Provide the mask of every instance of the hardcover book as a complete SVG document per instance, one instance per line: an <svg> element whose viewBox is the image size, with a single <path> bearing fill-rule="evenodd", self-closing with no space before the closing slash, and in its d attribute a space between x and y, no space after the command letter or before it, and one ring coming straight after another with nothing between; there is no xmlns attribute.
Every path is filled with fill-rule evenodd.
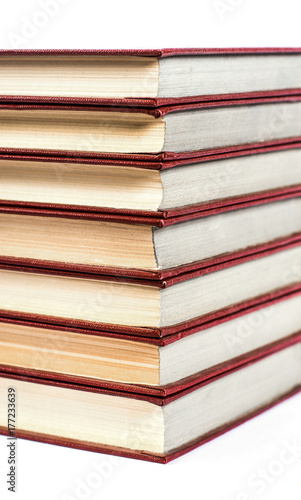
<svg viewBox="0 0 301 500"><path fill-rule="evenodd" d="M295 142L300 141L301 131L300 119L301 107L301 96L288 96L230 100L163 106L156 108L101 106L71 106L7 104L0 104L0 153L56 155L67 156L77 154L81 157L101 157L151 161L162 158L168 159L197 157L200 153L220 153L232 150L266 146L288 141Z"/></svg>
<svg viewBox="0 0 301 500"><path fill-rule="evenodd" d="M7 394L17 393L18 419L13 434L17 437L165 463L219 435L301 390L301 279L300 270L301 248L301 49L258 49L183 49L104 51L0 51L0 214L1 236L0 263L0 434L9 434Z"/></svg>
<svg viewBox="0 0 301 500"><path fill-rule="evenodd" d="M193 48L189 49L117 50L0 50L0 100L70 103L110 103L124 105L138 104L150 107L168 103L249 96L300 93L301 83L301 73L300 69L301 48L256 48L210 49Z"/></svg>
<svg viewBox="0 0 301 500"><path fill-rule="evenodd" d="M300 342L282 348L273 354L258 359L189 388L166 397L132 393L62 382L2 373L0 377L0 433L7 436L7 395L9 389L18 392L18 423L14 433L15 437L95 451L120 455L165 463L225 432L301 390L301 355Z"/></svg>
<svg viewBox="0 0 301 500"><path fill-rule="evenodd" d="M48 157L0 155L0 178L1 184L0 205L5 205L73 211L89 211L127 216L167 219L195 212L208 214L256 203L260 203L267 199L278 198L295 193L301 192L301 171L299 167L301 156L300 142L212 155L205 155L184 160L166 161L131 161L68 157Z"/></svg>
<svg viewBox="0 0 301 500"><path fill-rule="evenodd" d="M216 215L204 216L207 212L162 219L133 216L126 217L108 214L30 209L15 207L0 207L1 240L0 263L81 272L157 280L174 277L193 271L202 270L203 274L218 265L240 259L257 256L272 249L280 249L291 243L301 242L301 197L294 197L272 202L267 198L264 203L246 208L222 212Z"/></svg>
<svg viewBox="0 0 301 500"><path fill-rule="evenodd" d="M61 325L84 327L151 337L161 337L202 325L208 321L287 294L301 288L299 268L301 252L300 242L292 242L283 247L266 250L258 255L251 255L220 263L206 269L198 269L162 279L148 279L74 272L4 264L0 265L0 298L2 306L0 313L2 317L17 318Z"/></svg>
<svg viewBox="0 0 301 500"><path fill-rule="evenodd" d="M151 338L105 331L38 323L27 320L0 318L0 371L33 376L46 379L68 381L74 383L143 394L166 396L182 390L267 354L271 354L284 345L294 344L301 336L301 291L299 291L229 315L190 329L161 338Z"/></svg>

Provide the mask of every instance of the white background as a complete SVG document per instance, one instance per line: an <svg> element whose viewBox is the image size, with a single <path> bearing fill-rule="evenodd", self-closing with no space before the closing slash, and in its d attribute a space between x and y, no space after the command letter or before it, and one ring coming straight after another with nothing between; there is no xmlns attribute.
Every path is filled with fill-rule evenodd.
<svg viewBox="0 0 301 500"><path fill-rule="evenodd" d="M195 451L165 466L127 459L114 460L108 456L18 440L18 490L17 494L6 492L7 458L6 438L0 438L0 500L14 498L18 500L54 500L137 499L186 498L201 500L248 500L259 499L270 500L301 500L301 397L297 396ZM89 49L116 48L210 47L261 46L301 46L301 0L272 1L266 0L185 0L181 2L157 0L151 2L118 0L104 1L48 0L57 4L52 16L40 14L46 10L41 6L47 0L11 0L1 4L0 33L0 47L4 49L23 48L85 48Z"/></svg>

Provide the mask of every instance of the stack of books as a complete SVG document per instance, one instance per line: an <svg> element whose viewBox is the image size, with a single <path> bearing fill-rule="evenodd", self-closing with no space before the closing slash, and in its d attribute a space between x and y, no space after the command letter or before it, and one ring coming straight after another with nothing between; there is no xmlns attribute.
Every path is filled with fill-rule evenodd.
<svg viewBox="0 0 301 500"><path fill-rule="evenodd" d="M7 390L14 390L18 401L17 437L166 463L301 390L301 49L172 49L131 51L5 51L0 53L0 213L1 235L0 264L0 332L1 434L7 434Z"/></svg>

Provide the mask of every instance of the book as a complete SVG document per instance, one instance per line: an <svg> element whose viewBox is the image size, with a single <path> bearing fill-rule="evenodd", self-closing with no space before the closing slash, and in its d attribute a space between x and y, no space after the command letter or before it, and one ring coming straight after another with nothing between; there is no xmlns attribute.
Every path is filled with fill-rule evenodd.
<svg viewBox="0 0 301 500"><path fill-rule="evenodd" d="M300 242L292 242L283 247L266 250L259 255L251 255L218 264L207 269L198 269L172 277L156 280L126 277L121 275L115 276L46 269L4 264L0 264L0 298L2 307L0 313L2 317L18 318L70 326L85 327L145 336L158 337L170 334L198 326L210 320L286 294L301 288L299 268L301 255Z"/></svg>
<svg viewBox="0 0 301 500"><path fill-rule="evenodd" d="M246 208L228 211L210 216L199 216L198 211L190 216L162 219L142 219L138 216L125 217L111 215L108 221L105 215L98 213L76 213L26 209L11 207L0 207L0 218L2 241L0 253L0 263L85 272L97 274L120 275L137 278L161 279L178 275L199 269L205 270L217 264L252 255L257 255L269 249L282 247L291 242L301 242L301 197L294 197L271 203L268 197L263 203Z"/></svg>
<svg viewBox="0 0 301 500"><path fill-rule="evenodd" d="M13 392L18 402L18 415L17 426L12 430L17 437L89 450L120 455L165 463L225 432L301 390L301 353L300 342L285 347L271 355L265 356L185 390L163 397L113 391L93 386L87 386L4 373L0 377L1 398L0 411L0 433L6 435L10 432L7 426L7 394Z"/></svg>
<svg viewBox="0 0 301 500"><path fill-rule="evenodd" d="M228 430L301 390L300 270L301 246L301 179L300 175L301 115L301 49L168 49L145 51L0 51L0 222L1 228L0 271L0 434L138 458L164 463ZM12 427L6 416L17 400L18 418Z"/></svg>
<svg viewBox="0 0 301 500"><path fill-rule="evenodd" d="M280 348L301 338L301 291L299 291L204 324L197 328L160 338L149 338L81 328L59 326L5 318L0 318L0 371L54 380L58 380L116 390L146 394L166 396L182 390L267 354L271 354Z"/></svg>
<svg viewBox="0 0 301 500"><path fill-rule="evenodd" d="M301 96L242 99L175 105L155 108L102 106L66 106L23 104L0 104L0 153L58 155L68 156L76 153L80 156L105 156L111 158L140 159L159 159L163 156L167 159L197 157L199 151L216 152L223 152L231 148L247 148L274 144L275 142L300 141L301 131L300 118L301 108Z"/></svg>
<svg viewBox="0 0 301 500"><path fill-rule="evenodd" d="M0 174L1 184L0 205L45 208L73 211L95 211L103 213L121 213L125 216L156 217L164 218L177 217L187 213L198 212L215 213L223 209L259 202L291 193L301 192L301 174L299 166L301 154L300 143L292 143L246 150L172 161L127 161L108 159L81 159L74 157L46 157L7 155L0 155Z"/></svg>
<svg viewBox="0 0 301 500"><path fill-rule="evenodd" d="M301 74L300 68L301 48L246 48L224 49L190 49L120 50L1 50L0 55L0 99L5 100L69 103L80 102L85 104L116 101L129 106L136 99L144 106L155 106L159 103L201 99L219 98L240 95L268 95L272 93L282 94L301 91Z"/></svg>

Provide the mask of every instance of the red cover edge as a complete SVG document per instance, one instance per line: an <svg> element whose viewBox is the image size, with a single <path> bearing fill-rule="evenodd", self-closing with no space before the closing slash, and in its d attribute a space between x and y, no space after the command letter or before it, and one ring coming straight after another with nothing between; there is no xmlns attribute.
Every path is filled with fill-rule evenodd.
<svg viewBox="0 0 301 500"><path fill-rule="evenodd" d="M267 97L259 97L236 99L238 98L222 100L182 102L177 104L161 106L155 108L139 107L134 105L125 107L112 104L116 102L112 100L110 106L96 106L66 105L45 104L7 103L0 102L0 109L19 110L23 111L32 110L39 110L74 111L109 112L147 114L152 116L156 119L170 113L190 110L232 106L239 106L285 102L299 102L301 99L301 94L286 95L280 96L277 94Z"/></svg>
<svg viewBox="0 0 301 500"><path fill-rule="evenodd" d="M15 159L15 160L27 158L31 160L34 157L47 161L46 158L57 161L62 157L62 161L66 161L66 158L76 158L81 162L88 159L88 163L94 163L94 160L118 161L135 163L138 168L140 164L153 162L157 165L153 170L158 170L189 163L196 163L202 161L214 160L231 157L252 154L259 152L269 151L278 149L288 149L291 144L291 148L300 148L301 136L278 139L262 142L251 143L200 150L196 150L189 152L163 152L151 154L143 153L128 154L118 153L96 153L69 151L25 149L20 149L0 148L0 158ZM163 165L158 169L158 163ZM142 168L150 168L143 165Z"/></svg>
<svg viewBox="0 0 301 500"><path fill-rule="evenodd" d="M239 146L228 148L224 151L214 150L210 150L198 151L194 157L168 159L164 153L157 155L142 154L134 155L116 155L106 154L96 157L93 156L81 157L80 154L74 151L67 156L36 155L27 154L26 150L21 150L20 154L8 153L6 154L0 153L0 159L10 161L38 161L51 162L74 163L103 165L113 164L111 165L158 170L163 170L178 166L197 163L251 155L291 149L296 149L301 147L301 138L289 140L291 139L270 141L263 144L258 142L258 147L245 147L249 145Z"/></svg>
<svg viewBox="0 0 301 500"><path fill-rule="evenodd" d="M301 185L293 185L291 186L242 195L239 195L231 197L198 204L175 209L165 210L166 217L174 219L174 218L189 215L193 218L195 218L196 214L206 216L235 209L244 208L260 204L268 203L301 195Z"/></svg>
<svg viewBox="0 0 301 500"><path fill-rule="evenodd" d="M154 57L160 57L162 54L162 49L8 49L0 49L0 56L20 55L24 56L33 55L31 56L58 55L64 55L68 56L85 55L92 56L99 55L110 56L108 55L127 56ZM298 52L298 49L292 48L274 48L274 52L281 52L285 51L287 53L291 52L293 53ZM239 50L245 50L244 48ZM253 49L257 51L259 49ZM272 49L266 49L269 51ZM300 53L301 49L299 49Z"/></svg>
<svg viewBox="0 0 301 500"><path fill-rule="evenodd" d="M164 57L182 55L201 55L238 54L260 54L295 53L301 52L301 48L295 47L232 47L230 48L165 48L161 49L161 56Z"/></svg>
<svg viewBox="0 0 301 500"><path fill-rule="evenodd" d="M103 207L94 207L63 205L46 203L42 204L37 202L23 202L7 200L0 200L0 212L21 215L39 216L88 220L94 220L118 223L131 224L151 225L155 227L164 227L186 221L250 207L283 200L301 196L301 185L293 185L293 186L231 197L178 208L154 212L150 211L123 209L118 209Z"/></svg>
<svg viewBox="0 0 301 500"><path fill-rule="evenodd" d="M139 159L123 159L118 154L111 158L108 158L106 154L102 157L92 157L80 158L77 152L68 156L34 155L28 155L24 149L23 154L0 154L0 160L11 161L35 161L39 162L70 163L88 165L103 165L108 166L112 165L114 166L151 169L152 170L161 170L163 166L161 160L153 160L153 155L149 161L149 157L150 155L138 155ZM297 147L301 147L301 140L298 146L288 144L280 145L272 150L285 149L292 149ZM180 164L189 164L194 161L184 160ZM147 160L140 160L141 156L143 158L147 156ZM267 148L263 147L263 152L266 152ZM179 164L177 160L175 164Z"/></svg>
<svg viewBox="0 0 301 500"><path fill-rule="evenodd" d="M7 213L19 215L23 215L38 216L60 218L90 220L107 222L128 224L149 225L159 227L163 227L164 223L166 219L161 217L165 215L165 212L157 213L153 212L151 216L146 212L123 211L122 212L109 211L101 213L100 212L88 211L60 210L52 207L50 208L39 208L39 203L37 207L26 203L17 205L13 202L0 201L0 213Z"/></svg>
<svg viewBox="0 0 301 500"><path fill-rule="evenodd" d="M173 98L94 98L47 96L25 96L20 95L16 96L10 95L0 95L0 105L5 103L20 104L59 105L66 105L83 106L83 109L87 106L103 106L147 108L151 109L171 106L173 107L188 104L195 104L216 101L214 102L222 101L249 100L262 98L277 97L299 96L301 93L301 88L289 88L285 89L231 93L215 94L206 94L202 95Z"/></svg>
<svg viewBox="0 0 301 500"><path fill-rule="evenodd" d="M263 152L267 148L277 148L278 145L282 149L286 149L290 144L293 148L300 144L301 136L292 138L278 139L262 142L250 143L246 144L215 148L199 150L191 152L179 153L165 152L160 159L172 162L179 160L186 160L203 157L205 162L208 157L211 159L219 159L220 155L228 155L232 157L233 152L236 157L238 152L242 152L244 154L250 154L257 150Z"/></svg>
<svg viewBox="0 0 301 500"><path fill-rule="evenodd" d="M295 47L241 47L219 48L192 48L187 48L140 49L9 49L11 50L3 49L0 50L0 55L67 55L89 55L93 56L98 55L116 55L152 57L163 57L181 55L193 55L226 54L261 54L296 53L301 52L301 48Z"/></svg>

